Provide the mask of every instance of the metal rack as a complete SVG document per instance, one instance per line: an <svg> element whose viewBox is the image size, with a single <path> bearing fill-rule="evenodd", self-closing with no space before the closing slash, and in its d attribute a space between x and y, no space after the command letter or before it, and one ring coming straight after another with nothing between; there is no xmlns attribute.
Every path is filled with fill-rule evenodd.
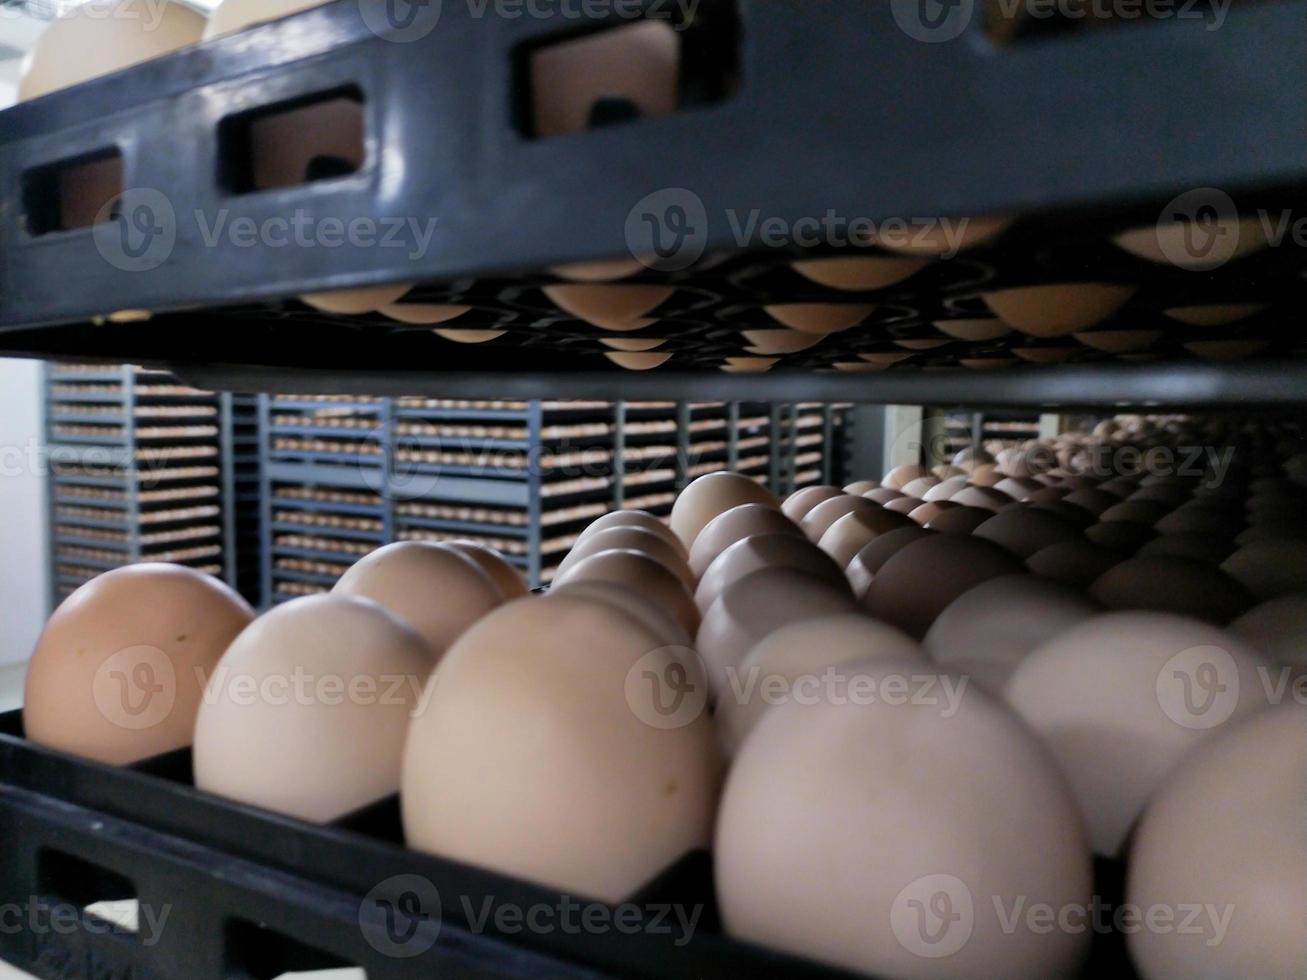
<svg viewBox="0 0 1307 980"><path fill-rule="evenodd" d="M52 598L57 603L86 581L105 570L141 561L174 561L235 581L234 554L223 545L234 541L233 488L224 478L224 446L234 433L225 423L232 411L230 396L219 396L182 385L172 376L128 366L111 369L84 363L58 363L46 369L46 443L49 461Z"/></svg>
<svg viewBox="0 0 1307 980"><path fill-rule="evenodd" d="M827 440L826 420L841 417L845 407L811 406L802 438L785 438L763 408L724 403L473 401L412 397L394 399L359 396L258 397L262 432L262 580L271 603L329 589L354 560L393 540L474 540L496 549L523 571L534 588L546 583L586 523L617 506L668 514L677 489L704 472L735 467L767 483L775 448L789 484L798 470L808 483L828 476L831 454L824 442L815 450L821 465L811 469L812 439Z"/></svg>

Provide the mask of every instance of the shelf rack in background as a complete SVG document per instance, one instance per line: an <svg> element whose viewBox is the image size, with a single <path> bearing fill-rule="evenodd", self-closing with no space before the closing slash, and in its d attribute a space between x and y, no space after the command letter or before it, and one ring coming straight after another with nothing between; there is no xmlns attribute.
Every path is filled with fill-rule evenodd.
<svg viewBox="0 0 1307 980"><path fill-rule="evenodd" d="M272 604L330 589L347 568L374 548L395 540L473 540L500 551L537 587L550 583L557 566L586 525L613 508L641 509L666 517L679 489L701 474L734 467L784 494L797 485L833 478L835 455L828 440L842 427L847 406L802 406L800 436L783 433L765 406L728 403L529 401L264 395L257 400L263 439L260 459L263 591ZM773 464L773 452L793 454Z"/></svg>
<svg viewBox="0 0 1307 980"><path fill-rule="evenodd" d="M56 605L77 587L104 571L142 561L167 561L188 565L222 578L238 587L244 584L236 556L238 518L241 492L248 494L252 443L248 425L236 424L245 408L236 406L233 396L208 393L180 383L171 375L130 366L112 367L72 362L50 364L45 371L45 420L51 547L51 597ZM235 471L228 460L240 461Z"/></svg>

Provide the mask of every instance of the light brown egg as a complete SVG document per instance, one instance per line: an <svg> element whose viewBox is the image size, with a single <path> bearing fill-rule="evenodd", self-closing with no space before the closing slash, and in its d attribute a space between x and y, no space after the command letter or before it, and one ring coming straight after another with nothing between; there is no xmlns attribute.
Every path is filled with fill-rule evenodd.
<svg viewBox="0 0 1307 980"><path fill-rule="evenodd" d="M428 542L406 541L387 545L362 558L341 577L331 592L335 595L369 599L378 603L421 635L437 659L473 623L503 603L506 597L491 575L482 570L478 562L458 549Z"/></svg>
<svg viewBox="0 0 1307 980"><path fill-rule="evenodd" d="M1177 307L1165 310L1164 315L1181 323L1193 326L1210 327L1226 325L1244 320L1263 312L1267 307L1263 304L1214 304L1208 305Z"/></svg>
<svg viewBox="0 0 1307 980"><path fill-rule="evenodd" d="M967 447L956 453L951 460L952 464L964 470L969 471L980 465L993 465L997 462L994 456L984 449L975 447Z"/></svg>
<svg viewBox="0 0 1307 980"><path fill-rule="evenodd" d="M880 487L861 494L866 498L884 506L896 499L905 496L901 491L896 490L885 487Z"/></svg>
<svg viewBox="0 0 1307 980"><path fill-rule="evenodd" d="M1307 924L1299 912L1307 902L1307 839L1303 832L1303 801L1307 796L1307 707L1294 703L1263 711L1200 746L1186 758L1146 808L1130 852L1126 900L1142 909L1186 909L1178 917L1189 918L1188 909L1200 901L1225 924L1223 929L1208 919L1196 928L1139 929L1128 936L1129 950L1143 975L1150 978L1224 976L1276 978L1307 976Z"/></svg>
<svg viewBox="0 0 1307 980"><path fill-rule="evenodd" d="M929 468L919 464L905 464L890 470L881 481L881 486L886 489L902 491L905 485L918 478L931 476Z"/></svg>
<svg viewBox="0 0 1307 980"><path fill-rule="evenodd" d="M640 527L628 526L624 527L612 527L588 536L582 541L578 541L560 563L554 581L565 581L566 574L579 563L592 556L607 551L635 551L652 558L678 577L687 590L693 590L696 580L685 559L677 549L656 533Z"/></svg>
<svg viewBox="0 0 1307 980"><path fill-rule="evenodd" d="M692 597L681 577L657 560L644 553L630 550L610 550L594 554L579 561L553 580L557 584L592 581L608 582L624 586L646 596L661 608L665 609L687 633L693 635L699 624L699 616Z"/></svg>
<svg viewBox="0 0 1307 980"><path fill-rule="evenodd" d="M914 525L886 532L874 539L856 554L845 570L855 596L860 600L864 599L874 577L889 559L912 543L930 536L930 532L922 529Z"/></svg>
<svg viewBox="0 0 1307 980"><path fill-rule="evenodd" d="M606 337L600 339L600 344L615 351L636 353L653 351L667 343L665 339L641 338L616 338Z"/></svg>
<svg viewBox="0 0 1307 980"><path fill-rule="evenodd" d="M950 501L961 506L985 509L996 512L1011 506L1015 502L1008 495L988 487L976 486L969 486L952 495Z"/></svg>
<svg viewBox="0 0 1307 980"><path fill-rule="evenodd" d="M1058 930L1004 929L995 905L1008 909L1021 900L1061 908L1088 902L1093 879L1085 838L1073 800L1046 752L1008 712L981 692L967 689L948 718L942 693L934 703L794 703L772 708L744 743L726 781L716 839L716 885L727 935L871 976L1046 977L1075 975L1088 945L1088 935ZM891 680L921 674L918 662L883 659L847 665L871 687L882 691ZM930 908L965 917L922 933Z"/></svg>
<svg viewBox="0 0 1307 980"><path fill-rule="evenodd" d="M1065 541L1079 538L1080 534L1075 526L1056 516L1034 508L1022 507L1013 507L993 516L990 520L975 529L975 537L987 539L1004 548L1023 561L1049 546Z"/></svg>
<svg viewBox="0 0 1307 980"><path fill-rule="evenodd" d="M404 758L401 795L405 840L411 848L565 891L614 903L624 900L687 852L710 845L721 769L715 734L704 709L702 670L682 652L666 649L660 636L606 603L558 595L517 600L481 621L452 648L429 688L430 704L414 718ZM689 677L683 712L672 717L658 712L661 691L648 678ZM577 800L597 801L595 806L577 808Z"/></svg>
<svg viewBox="0 0 1307 980"><path fill-rule="evenodd" d="M848 514L855 513L878 515L883 512L883 508L866 498L849 495L844 495L820 502L805 515L800 523L800 527L808 538L816 544L833 524Z"/></svg>
<svg viewBox="0 0 1307 980"><path fill-rule="evenodd" d="M622 510L608 513L596 519L579 535L574 545L579 543L591 535L615 526L635 526L657 534L669 543L686 553L680 539L664 521L654 515L644 511L630 510Z"/></svg>
<svg viewBox="0 0 1307 980"><path fill-rule="evenodd" d="M695 594L695 602L701 612L706 613L724 591L736 582L758 570L773 567L787 567L803 571L826 582L831 587L837 589L848 587L843 572L825 552L804 537L782 533L751 536L728 547L710 564L701 578Z"/></svg>
<svg viewBox="0 0 1307 980"><path fill-rule="evenodd" d="M919 508L924 502L919 498L908 496L901 496L884 505L885 510L905 516L909 515L915 510Z"/></svg>
<svg viewBox="0 0 1307 980"><path fill-rule="evenodd" d="M1096 325L1114 314L1129 301L1136 291L1135 286L1104 283L1063 283L1059 284L1005 289L984 294L982 298L991 311L1009 325L1029 335L1039 337L1054 337L1070 335Z"/></svg>
<svg viewBox="0 0 1307 980"><path fill-rule="evenodd" d="M895 628L856 612L801 620L770 633L752 648L739 667L735 682L722 695L717 704L715 722L727 757L732 757L767 711L794 698L812 698L825 668L844 666L871 659L916 663L927 670L930 662L919 644Z"/></svg>
<svg viewBox="0 0 1307 980"><path fill-rule="evenodd" d="M551 586L544 598L569 597L606 604L635 619L639 624L657 637L662 645L692 648L693 638L667 609L659 605L651 598L627 586L612 582L588 580L581 582L575 581Z"/></svg>
<svg viewBox="0 0 1307 980"><path fill-rule="evenodd" d="M640 353L618 352L605 352L603 356L613 363L627 370L636 371L642 371L653 370L666 364L672 357L672 353Z"/></svg>
<svg viewBox="0 0 1307 980"><path fill-rule="evenodd" d="M779 358L753 357L726 357L720 370L726 373L738 373L742 374L759 373L765 373L769 371L779 362Z"/></svg>
<svg viewBox="0 0 1307 980"><path fill-rule="evenodd" d="M924 502L908 514L909 519L921 526L925 526L942 514L951 509L961 509L958 505L948 501L938 501L936 502Z"/></svg>
<svg viewBox="0 0 1307 980"><path fill-rule="evenodd" d="M1266 248L1268 241L1260 217L1236 218L1216 217L1204 234L1218 236L1220 240L1235 243L1228 249L1222 246L1206 251L1193 248L1188 241L1193 229L1187 221L1161 222L1120 233L1112 241L1124 251L1150 262L1193 270L1210 270L1216 266Z"/></svg>
<svg viewBox="0 0 1307 980"><path fill-rule="evenodd" d="M1283 596L1264 602L1230 624L1229 631L1275 661L1298 668L1307 669L1307 595L1296 594Z"/></svg>
<svg viewBox="0 0 1307 980"><path fill-rule="evenodd" d="M410 720L423 704L423 692L436 657L419 634L377 603L350 596L333 594L297 598L262 615L233 642L207 686L195 725L194 774L198 789L316 823L327 823L393 795L399 790L401 761Z"/></svg>
<svg viewBox="0 0 1307 980"><path fill-rule="evenodd" d="M203 688L231 641L255 618L247 603L218 579L181 566L149 563L126 566L102 574L81 586L59 605L40 634L27 669L23 719L26 737L34 743L111 765L126 765L190 745Z"/></svg>
<svg viewBox="0 0 1307 980"><path fill-rule="evenodd" d="M934 321L935 328L955 339L974 343L998 339L1012 333L1012 328L1001 320L994 318L966 319Z"/></svg>
<svg viewBox="0 0 1307 980"><path fill-rule="evenodd" d="M450 541L447 546L472 559L497 585L507 601L526 595L529 591L527 580L520 570L509 562L501 553L496 550L472 541Z"/></svg>
<svg viewBox="0 0 1307 980"><path fill-rule="evenodd" d="M432 331L435 335L451 342L472 345L487 343L498 339L504 335L505 331L488 330L450 329L436 329Z"/></svg>
<svg viewBox="0 0 1307 980"><path fill-rule="evenodd" d="M672 287L645 285L606 285L572 284L544 286L541 291L560 309L580 320L602 328L619 331L629 331L641 329L652 323L645 317L675 294Z"/></svg>
<svg viewBox="0 0 1307 980"><path fill-rule="evenodd" d="M1013 219L1003 216L987 216L987 217L921 221L892 222L879 233L869 236L871 242L882 248L902 254L936 258L950 256L996 237L1011 226Z"/></svg>
<svg viewBox="0 0 1307 980"><path fill-rule="evenodd" d="M968 482L974 487L983 488L991 488L1004 479L1006 475L999 471L995 464L978 464L971 469Z"/></svg>
<svg viewBox="0 0 1307 980"><path fill-rule="evenodd" d="M413 288L412 281L379 286L317 292L303 295L299 298L308 305L322 312L340 315L359 315L369 313L395 303Z"/></svg>
<svg viewBox="0 0 1307 980"><path fill-rule="evenodd" d="M833 614L854 612L857 607L842 575L837 586L828 579L793 566L773 566L754 571L728 585L705 613L696 640L696 648L703 659L707 671L710 689L717 700L727 696L736 670L747 654L757 643L785 625L802 620Z"/></svg>
<svg viewBox="0 0 1307 980"><path fill-rule="evenodd" d="M618 281L637 274L645 268L642 262L634 258L619 258L613 259L570 263L552 267L550 271L559 277L575 282L589 283Z"/></svg>
<svg viewBox="0 0 1307 980"><path fill-rule="evenodd" d="M961 672L968 664L979 661L995 665L1002 676L990 675L983 686L1000 697L1005 681L1027 655L1065 630L1101 612L1101 608L1073 589L1029 575L1020 574L991 579L962 594L941 613L925 636L923 643L928 654L944 668ZM1003 682L992 688L987 685L997 679Z"/></svg>
<svg viewBox="0 0 1307 980"><path fill-rule="evenodd" d="M1188 618L1155 612L1125 612L1100 615L1067 630L1024 659L1006 688L1006 702L1040 735L1059 760L1087 819L1095 852L1116 857L1147 802L1187 752L1202 741L1265 704L1257 669L1270 663L1226 632Z"/></svg>
<svg viewBox="0 0 1307 980"><path fill-rule="evenodd" d="M1224 626L1254 606L1253 598L1233 579L1208 563L1170 556L1155 557L1137 557L1124 561L1110 569L1090 587L1091 595L1109 609L1120 610L1138 609L1174 613Z"/></svg>
<svg viewBox="0 0 1307 980"><path fill-rule="evenodd" d="M1264 601L1286 595L1307 593L1307 547L1300 538L1279 540L1264 540L1244 545L1221 566L1224 571L1259 599Z"/></svg>
<svg viewBox="0 0 1307 980"><path fill-rule="evenodd" d="M782 512L792 521L799 522L817 505L827 500L843 496L848 492L833 486L812 486L795 491L786 498L781 507Z"/></svg>
<svg viewBox="0 0 1307 980"><path fill-rule="evenodd" d="M949 507L929 519L924 526L933 531L954 534L972 534L977 527L994 517L993 512L982 508L967 507L948 501Z"/></svg>
<svg viewBox="0 0 1307 980"><path fill-rule="evenodd" d="M874 305L818 303L792 303L763 306L764 312L785 327L803 333L822 336L846 331L862 322L876 310Z"/></svg>
<svg viewBox="0 0 1307 980"><path fill-rule="evenodd" d="M396 321L412 325L429 325L448 322L470 311L471 307L445 304L413 303L395 303L377 309L380 314Z"/></svg>
<svg viewBox="0 0 1307 980"><path fill-rule="evenodd" d="M932 474L908 481L900 489L904 495L924 500L926 493L943 482Z"/></svg>
<svg viewBox="0 0 1307 980"><path fill-rule="evenodd" d="M746 538L759 535L784 534L806 539L798 525L783 513L769 506L758 504L744 504L727 511L712 520L696 538L690 552L689 566L696 579L701 578L715 559L730 546Z"/></svg>
<svg viewBox="0 0 1307 980"><path fill-rule="evenodd" d="M993 489L1006 494L1014 500L1025 501L1045 486L1036 480L1028 478L1006 477L995 485Z"/></svg>
<svg viewBox="0 0 1307 980"><path fill-rule="evenodd" d="M746 342L745 350L754 354L769 356L796 353L808 349L821 342L822 335L802 332L790 329L765 329L763 330L746 330L741 333Z"/></svg>
<svg viewBox="0 0 1307 980"><path fill-rule="evenodd" d="M698 478L682 491L673 505L670 522L672 529L681 540L686 549L690 548L700 531L716 517L734 507L749 503L754 503L780 509L778 501L769 491L747 476L725 472L716 472Z"/></svg>
<svg viewBox="0 0 1307 980"><path fill-rule="evenodd" d="M843 291L871 291L885 288L903 281L925 268L929 263L923 259L874 256L856 256L794 261L792 267L796 273L820 285Z"/></svg>
<svg viewBox="0 0 1307 980"><path fill-rule="evenodd" d="M899 627L915 638L923 638L940 613L958 597L982 582L1005 575L1018 574L1024 569L1007 551L987 541L960 535L939 534L911 543L888 560L875 575L863 600L865 608L875 617Z"/></svg>
<svg viewBox="0 0 1307 980"><path fill-rule="evenodd" d="M862 480L850 484L844 488L844 492L856 496L863 496L872 491L880 488L878 481Z"/></svg>
<svg viewBox="0 0 1307 980"><path fill-rule="evenodd" d="M889 531L911 525L911 519L877 507L876 511L856 511L846 514L832 523L818 541L818 546L831 557L840 568L846 568L858 552L874 539Z"/></svg>

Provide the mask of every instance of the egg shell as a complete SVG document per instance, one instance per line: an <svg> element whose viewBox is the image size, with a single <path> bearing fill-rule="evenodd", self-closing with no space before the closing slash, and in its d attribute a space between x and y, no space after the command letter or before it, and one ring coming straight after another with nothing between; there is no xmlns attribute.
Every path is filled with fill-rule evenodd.
<svg viewBox="0 0 1307 980"><path fill-rule="evenodd" d="M852 702L782 705L770 710L743 745L727 779L717 828L715 876L725 932L731 936L870 976L901 977L1054 977L1076 975L1088 946L1088 935L1057 930L1004 930L997 911L1023 899L1057 908L1089 902L1092 873L1083 829L1073 801L1048 754L1017 720L981 692L967 688L953 717L941 718L939 705ZM940 907L968 924L954 934L922 933L921 908ZM920 673L918 663L883 660L859 665L871 681Z"/></svg>
<svg viewBox="0 0 1307 980"><path fill-rule="evenodd" d="M1005 550L987 541L960 535L932 535L925 539L913 542L889 559L874 576L863 600L865 608L875 617L898 627L915 638L923 637L937 618L956 598L988 579L1020 573L1023 567Z"/></svg>
<svg viewBox="0 0 1307 980"><path fill-rule="evenodd" d="M989 520L994 516L993 512L986 509L961 506L952 501L948 501L949 507L929 519L924 526L930 530L942 533L961 534L971 534L978 527ZM918 508L914 515L922 509Z"/></svg>
<svg viewBox="0 0 1307 980"><path fill-rule="evenodd" d="M786 498L781 507L783 514L795 523L799 522L815 507L820 503L846 495L846 491L834 486L814 486L797 490Z"/></svg>
<svg viewBox="0 0 1307 980"><path fill-rule="evenodd" d="M594 520L578 537L574 547L589 536L616 526L634 526L657 534L685 555L685 548L680 539L663 520L647 512L632 510L622 510L608 513Z"/></svg>
<svg viewBox="0 0 1307 980"><path fill-rule="evenodd" d="M874 577L889 559L913 542L929 537L931 533L918 527L914 524L882 534L860 550L850 562L846 569L846 574L856 597L863 599Z"/></svg>
<svg viewBox="0 0 1307 980"><path fill-rule="evenodd" d="M921 499L925 499L925 493L943 482L932 474L931 475L917 478L907 482L900 488L904 495Z"/></svg>
<svg viewBox="0 0 1307 980"><path fill-rule="evenodd" d="M949 501L939 501L935 502L925 502L911 511L908 516L910 520L921 526L925 526L942 514L951 509L962 509L958 506Z"/></svg>
<svg viewBox="0 0 1307 980"><path fill-rule="evenodd" d="M671 527L688 550L702 529L718 516L734 507L753 502L780 510L780 504L769 491L750 478L737 473L715 472L698 478L681 492L674 503L671 515Z"/></svg>
<svg viewBox="0 0 1307 980"><path fill-rule="evenodd" d="M604 603L558 595L543 599L529 597L506 605L468 631L451 650L432 681L430 706L414 719L404 757L401 799L406 842L415 849L614 904L627 898L687 852L709 845L722 765L714 732L702 706L663 728L641 718L655 718L642 677L663 676L688 665L635 619Z"/></svg>
<svg viewBox="0 0 1307 980"><path fill-rule="evenodd" d="M1300 911L1307 906L1307 836L1303 831L1303 801L1307 796L1307 707L1292 702L1263 711L1198 747L1180 766L1152 800L1139 825L1130 854L1125 900L1142 908L1189 909L1185 903L1201 902L1228 919L1219 937L1209 919L1196 929L1141 929L1128 936L1129 951L1144 976L1151 978L1298 977L1307 975L1307 923Z"/></svg>
<svg viewBox="0 0 1307 980"><path fill-rule="evenodd" d="M919 464L905 464L890 470L881 481L882 488L902 491L905 485L914 480L932 475L927 467Z"/></svg>
<svg viewBox="0 0 1307 980"><path fill-rule="evenodd" d="M1209 563L1171 556L1137 557L1122 562L1110 569L1091 586L1090 594L1107 608L1117 610L1136 609L1175 613L1221 625L1227 624L1249 610L1254 604L1253 597L1234 580Z"/></svg>
<svg viewBox="0 0 1307 980"><path fill-rule="evenodd" d="M381 605L420 634L437 658L474 622L501 604L505 599L503 591L475 560L455 548L427 542L407 541L387 545L362 558L341 577L331 592L336 595L369 599Z"/></svg>
<svg viewBox="0 0 1307 980"><path fill-rule="evenodd" d="M647 596L671 615L680 626L692 635L699 627L699 616L693 598L680 577L657 560L643 553L630 550L608 550L586 557L554 579L555 584L592 581L609 582L629 588Z"/></svg>
<svg viewBox="0 0 1307 980"><path fill-rule="evenodd" d="M786 533L750 536L730 546L712 562L701 578L695 594L695 602L700 611L705 613L728 587L753 572L770 567L786 567L802 570L825 581L833 588L847 587L844 573L834 561L816 545L805 538Z"/></svg>
<svg viewBox="0 0 1307 980"><path fill-rule="evenodd" d="M788 303L763 306L764 312L785 327L798 332L822 336L845 331L859 324L874 312L877 307L873 305L838 303Z"/></svg>
<svg viewBox="0 0 1307 980"><path fill-rule="evenodd" d="M973 532L976 537L986 539L1004 548L1023 561L1047 547L1061 542L1078 538L1081 534L1073 525L1052 514L1028 507L1013 507L993 516Z"/></svg>
<svg viewBox="0 0 1307 980"><path fill-rule="evenodd" d="M917 662L926 670L930 662L919 644L895 628L857 613L806 619L786 625L762 638L748 653L737 672L736 682L723 690L717 704L715 720L726 755L731 758L766 712L786 700L785 694L804 695L804 684L813 686L826 667L838 667L871 659Z"/></svg>
<svg viewBox="0 0 1307 980"><path fill-rule="evenodd" d="M974 486L973 484L950 497L950 501L961 506L981 508L989 510L996 513L1001 510L1013 505L1014 501L1009 496L991 488Z"/></svg>
<svg viewBox="0 0 1307 980"><path fill-rule="evenodd" d="M727 511L712 520L696 538L690 553L689 566L697 580L702 577L714 560L730 546L748 537L769 534L787 534L801 538L805 537L798 525L783 513L768 506L757 504L744 504Z"/></svg>
<svg viewBox="0 0 1307 980"><path fill-rule="evenodd" d="M194 774L198 789L319 824L332 821L394 794L400 786L400 767L410 719L418 709L436 656L419 634L378 604L362 598L333 594L297 598L262 615L233 641L207 686L195 725Z"/></svg>
<svg viewBox="0 0 1307 980"><path fill-rule="evenodd" d="M697 636L696 646L707 670L710 689L717 700L727 695L736 670L750 650L761 640L779 628L800 620L856 611L856 605L846 584L834 585L828 580L794 567L776 566L752 572L726 587L705 614Z"/></svg>
<svg viewBox="0 0 1307 980"><path fill-rule="evenodd" d="M961 450L954 455L951 461L953 465L964 469L978 465L994 465L997 461L994 456L983 448L973 447L968 447Z"/></svg>
<svg viewBox="0 0 1307 980"><path fill-rule="evenodd" d="M1257 670L1270 663L1227 632L1189 618L1154 612L1119 612L1097 616L1062 633L1024 659L1004 691L1008 704L1042 737L1060 761L1087 818L1095 851L1108 857L1117 855L1146 803L1188 751L1227 725L1266 704ZM1217 683L1196 688L1210 670Z"/></svg>
<svg viewBox="0 0 1307 980"><path fill-rule="evenodd" d="M862 480L850 484L844 488L844 492L856 496L863 496L870 492L879 488L878 481Z"/></svg>
<svg viewBox="0 0 1307 980"><path fill-rule="evenodd" d="M1101 612L1101 607L1073 589L1030 575L1021 574L991 579L962 594L942 612L924 638L923 644L927 652L937 663L956 671L966 661L985 661L1005 663L1014 668L1027 655L1065 630Z"/></svg>
<svg viewBox="0 0 1307 980"><path fill-rule="evenodd" d="M964 475L947 478L929 488L921 495L921 499L927 502L949 501L955 495L969 486L969 478Z"/></svg>
<svg viewBox="0 0 1307 980"><path fill-rule="evenodd" d="M799 524L807 538L815 543L819 542L828 530L838 521L847 515L855 513L865 515L871 520L879 520L884 511L879 505L865 498L851 495L845 495L821 502L811 509Z"/></svg>
<svg viewBox="0 0 1307 980"><path fill-rule="evenodd" d="M885 288L903 281L925 268L929 263L925 259L870 256L855 256L794 261L791 266L798 274L820 285L843 291L871 291Z"/></svg>
<svg viewBox="0 0 1307 980"><path fill-rule="evenodd" d="M308 305L322 312L340 315L360 315L372 312L395 303L412 289L413 283L405 282L372 287L323 291L303 295L299 298Z"/></svg>
<svg viewBox="0 0 1307 980"><path fill-rule="evenodd" d="M911 514L915 510L922 506L924 502L919 498L907 496L902 496L884 505L885 510L905 517Z"/></svg>
<svg viewBox="0 0 1307 980"><path fill-rule="evenodd" d="M506 600L518 598L527 594L530 590L525 576L500 553L496 550L472 541L450 541L447 546L472 559L496 583Z"/></svg>
<svg viewBox="0 0 1307 980"><path fill-rule="evenodd" d="M693 648L693 637L668 611L653 600L626 585L595 580L569 582L551 586L545 598L566 597L606 604L633 618L645 629L657 637L662 645Z"/></svg>
<svg viewBox="0 0 1307 980"><path fill-rule="evenodd" d="M1307 593L1307 547L1301 539L1264 540L1244 545L1220 567L1260 600L1267 600L1290 594Z"/></svg>
<svg viewBox="0 0 1307 980"><path fill-rule="evenodd" d="M681 552L656 533L643 528L632 526L610 528L588 536L582 541L578 541L559 565L555 577L556 582L563 580L569 570L580 562L591 556L607 551L635 551L654 559L679 578L688 591L694 588L696 580Z"/></svg>
<svg viewBox="0 0 1307 980"><path fill-rule="evenodd" d="M913 520L880 508L872 512L857 511L849 513L835 521L822 536L818 544L821 550L827 553L840 568L846 568L858 552L874 539L889 531L911 525Z"/></svg>
<svg viewBox="0 0 1307 980"><path fill-rule="evenodd" d="M33 743L112 765L126 765L190 745L205 680L213 673L227 647L255 616L248 604L222 582L188 567L144 562L103 573L78 588L58 606L40 634L26 672L23 720L26 737Z"/></svg>
<svg viewBox="0 0 1307 980"><path fill-rule="evenodd" d="M990 464L979 464L972 468L968 477L969 484L974 487L991 488L1004 479L1005 475L999 471L996 465Z"/></svg>
<svg viewBox="0 0 1307 980"><path fill-rule="evenodd" d="M1014 328L1034 337L1056 337L1069 335L1096 325L1116 313L1136 292L1135 286L1104 283L1062 283L1057 284L1005 289L985 294L981 297L993 313Z"/></svg>
<svg viewBox="0 0 1307 980"><path fill-rule="evenodd" d="M900 491L891 489L885 487L881 487L861 494L867 499L884 506L891 502L904 496Z"/></svg>
<svg viewBox="0 0 1307 980"><path fill-rule="evenodd" d="M1307 668L1307 595L1287 595L1262 603L1229 625L1228 630L1275 661L1298 668Z"/></svg>

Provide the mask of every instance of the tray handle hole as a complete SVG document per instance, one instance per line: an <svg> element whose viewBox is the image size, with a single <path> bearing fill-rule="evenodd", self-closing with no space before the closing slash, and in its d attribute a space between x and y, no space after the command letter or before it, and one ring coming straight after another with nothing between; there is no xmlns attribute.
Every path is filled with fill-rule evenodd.
<svg viewBox="0 0 1307 980"><path fill-rule="evenodd" d="M33 169L24 174L23 185L24 208L28 233L34 237L56 232L90 227L113 220L111 204L123 193L124 171L122 155L117 148L106 148L75 159Z"/></svg>
<svg viewBox="0 0 1307 980"><path fill-rule="evenodd" d="M219 127L220 182L224 190L236 195L285 188L348 176L362 169L366 161L365 100L357 87L347 87L245 112L222 120Z"/></svg>
<svg viewBox="0 0 1307 980"><path fill-rule="evenodd" d="M227 976L244 980L278 980L291 977L301 980L367 980L366 971L344 958L309 945L277 931L243 920L228 920L226 931Z"/></svg>
<svg viewBox="0 0 1307 980"><path fill-rule="evenodd" d="M83 859L53 849L42 849L38 856L38 880L41 893L76 906L83 915L114 934L135 936L139 935L140 906L135 885L130 878Z"/></svg>

